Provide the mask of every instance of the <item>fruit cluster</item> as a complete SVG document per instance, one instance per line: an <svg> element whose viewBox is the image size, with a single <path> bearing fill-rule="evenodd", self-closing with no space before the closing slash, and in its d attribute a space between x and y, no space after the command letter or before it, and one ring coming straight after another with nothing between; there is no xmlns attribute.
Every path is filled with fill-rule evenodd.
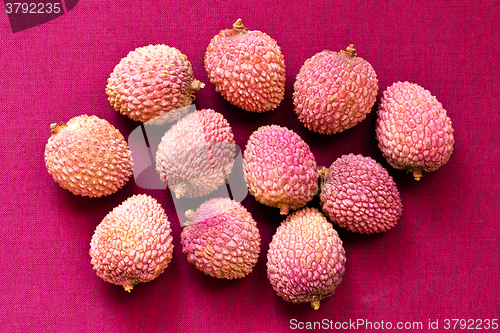
<svg viewBox="0 0 500 333"><path fill-rule="evenodd" d="M345 271L346 257L342 242L331 223L355 233L384 233L396 225L403 209L398 188L386 169L370 157L351 154L340 157L327 168L318 168L313 153L307 143L291 129L274 124L259 127L249 138L243 156L243 173L249 192L259 203L279 209L282 215L287 215L272 238L267 255L267 274L272 287L285 301L310 304L317 310L321 300L331 295L341 282ZM204 87L204 83L194 79L190 62L179 50L165 45L151 45L133 50L115 67L108 80L106 91L111 106L122 114L147 124L175 123L164 134L156 154L156 169L161 179L177 198L205 197L223 184L233 169L236 152L232 128L222 114L211 109L187 112L196 91ZM132 196L110 212L97 227L90 243L91 262L98 276L129 291L138 283L150 281L160 275L171 261L173 252L172 233L166 213L157 201L148 194ZM378 81L373 67L358 55L351 44L345 51L335 52L325 50L307 59L297 75L294 85L293 101L298 119L308 130L327 135L343 132L364 120L376 102ZM392 167L410 171L418 181L424 172L435 171L450 158L454 142L451 122L442 106L430 92L416 84L398 81L384 91L377 111L376 136L383 155ZM51 124L52 134L45 148L45 163L48 171L59 185L77 195L99 197L115 193L130 179L133 162L129 148L121 133L105 120L94 116L80 115L63 124ZM285 74L284 58L276 41L263 32L247 30L239 19L231 29L223 30L210 41L204 60L209 80L228 102L246 111L263 112L274 110L284 98ZM255 220L242 204L228 198L213 198L205 201L198 209L185 212L188 220L180 236L186 259L204 273L217 278L232 279L242 278L251 272L260 255L261 238ZM322 211L305 206L318 194Z"/></svg>

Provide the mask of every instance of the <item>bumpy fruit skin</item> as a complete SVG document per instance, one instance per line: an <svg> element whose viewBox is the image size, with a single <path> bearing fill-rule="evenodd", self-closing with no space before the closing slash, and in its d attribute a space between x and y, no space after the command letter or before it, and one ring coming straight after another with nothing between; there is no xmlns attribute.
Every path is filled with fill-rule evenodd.
<svg viewBox="0 0 500 333"><path fill-rule="evenodd" d="M360 155L348 154L339 158L327 169L319 170L324 178L320 194L320 200L323 212L329 217L331 221L352 232L371 234L372 233L379 233L387 231L395 226L402 213L403 208L398 189L395 183L385 168L370 157Z"/></svg>
<svg viewBox="0 0 500 333"><path fill-rule="evenodd" d="M256 222L243 205L228 198L214 198L203 203L195 212L189 211L185 214L189 219L181 234L181 240L183 251L187 256L188 261L194 265L199 270L210 276L222 279L235 279L242 278L249 274L259 259L261 238Z"/></svg>
<svg viewBox="0 0 500 333"><path fill-rule="evenodd" d="M284 96L285 82L285 67L284 58L276 41L266 34L260 31L250 31L244 27L239 19L234 24L232 29L223 30L213 38L207 48L204 61L210 82L214 85L216 90L230 103L247 111L262 112L273 110L280 104Z"/></svg>
<svg viewBox="0 0 500 333"><path fill-rule="evenodd" d="M454 139L451 121L441 103L427 90L417 84L406 82L396 82L385 90L377 112L378 118L376 124L376 136L383 155L392 167L412 172L415 179L419 180L422 176L422 171L429 172L435 171L448 161L453 151Z"/></svg>
<svg viewBox="0 0 500 333"><path fill-rule="evenodd" d="M259 128L251 135L246 145L243 158L244 175L249 191L257 201L265 205L279 208L282 215L288 214L290 210L294 210L302 207L313 198L318 189L318 179L317 166L315 158L306 142L297 134L288 128L276 125L267 125Z"/></svg>
<svg viewBox="0 0 500 333"><path fill-rule="evenodd" d="M52 135L45 147L44 157L48 172L61 187L70 191L76 195L95 197L100 197L114 193L124 186L132 174L132 157L127 143L121 133L107 121L96 116L81 115L71 119L65 124L51 124Z"/></svg>
<svg viewBox="0 0 500 333"><path fill-rule="evenodd" d="M116 66L108 79L106 91L110 103L116 111L136 121L147 122L157 124L161 124L175 121L184 115L185 107L193 103L195 93L205 85L194 78L191 64L188 60L186 55L182 54L178 49L161 44L140 47L130 52Z"/></svg>
<svg viewBox="0 0 500 333"><path fill-rule="evenodd" d="M294 86L293 100L298 118L308 129L323 134L336 134L353 127L364 119L375 103L378 90L378 82L376 74L372 66L365 60L357 56L353 44L344 51L336 52L325 50L306 60L298 73Z"/></svg>
<svg viewBox="0 0 500 333"><path fill-rule="evenodd" d="M322 213L316 209L306 207L289 215L277 229L269 246L267 257L267 274L273 288L285 301L296 303L310 303L315 310L319 309L321 300L332 295L342 280L345 271L346 255L338 234Z"/></svg>
<svg viewBox="0 0 500 333"><path fill-rule="evenodd" d="M123 286L126 291L130 292L137 283L148 282L158 277L172 261L173 247L170 223L165 212L159 203L153 198L144 194L131 196L121 204L108 213L97 227L91 240L89 253L91 257L91 263L98 276L110 283Z"/></svg>
<svg viewBox="0 0 500 333"><path fill-rule="evenodd" d="M203 109L187 115L169 129L162 138L156 154L156 169L160 176L177 198L191 198L202 197L216 190L227 179L233 167L236 153L236 148L231 127L223 115L211 109Z"/></svg>

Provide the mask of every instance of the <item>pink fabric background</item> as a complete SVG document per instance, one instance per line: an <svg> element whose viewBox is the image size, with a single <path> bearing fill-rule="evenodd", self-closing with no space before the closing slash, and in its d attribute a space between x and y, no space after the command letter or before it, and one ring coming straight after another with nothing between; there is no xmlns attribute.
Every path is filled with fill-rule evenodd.
<svg viewBox="0 0 500 333"><path fill-rule="evenodd" d="M257 0L249 4L241 2L145 1L122 2L81 0L71 11L48 23L13 34L6 14L0 12L0 204L0 332L289 332L293 322L350 322L360 319L374 323L422 322L425 331L429 322L438 320L441 332L447 319L500 319L499 189L500 137L499 103L500 5L499 1L316 1L308 3ZM262 256L251 274L238 282L218 280L204 275L188 263L179 243L181 230L169 191L144 189L132 180L115 195L97 199L77 197L59 187L45 169L43 151L50 133L49 125L86 113L105 118L127 136L139 125L112 110L105 93L106 80L119 60L136 47L161 43L176 47L189 57L196 77L207 85L196 94L196 108L212 108L224 114L232 126L237 144L243 148L250 134L261 125L274 123L294 129L311 146L319 165L327 166L343 154L362 153L382 163L398 183L404 207L403 216L393 230L381 235L358 235L339 230L347 255L346 276L334 295L323 301L320 310L315 311L308 305L288 304L275 294L266 276L266 254L271 237L282 219L277 210L260 205L249 195L243 202L256 219L262 238ZM417 184L409 174L390 168L378 149L375 134L376 106L364 122L340 135L324 136L307 131L294 115L292 97L294 79L304 61L317 52L327 49L338 51L353 43L359 55L371 63L378 75L380 92L397 80L416 82L432 92L447 110L455 129L455 150L449 162L435 173L427 174ZM173 262L157 280L137 286L131 294L98 278L90 264L89 245L94 229L107 212L133 194L149 193L163 205L172 223L175 249ZM278 41L285 58L287 77L285 99L275 111L262 114L248 113L226 103L209 82L203 66L204 52L211 38L221 30L229 27L239 17L249 29L264 31ZM315 199L309 206L319 206Z"/></svg>

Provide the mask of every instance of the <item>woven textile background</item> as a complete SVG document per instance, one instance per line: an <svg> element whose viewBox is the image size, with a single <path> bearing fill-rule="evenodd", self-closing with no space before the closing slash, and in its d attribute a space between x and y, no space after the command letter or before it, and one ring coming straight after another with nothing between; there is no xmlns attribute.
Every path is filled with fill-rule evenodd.
<svg viewBox="0 0 500 333"><path fill-rule="evenodd" d="M0 197L0 332L289 332L316 326L316 332L340 327L340 331L368 331L400 325L428 331L429 325L445 332L447 323L458 330L465 319L470 326L486 328L486 322L500 321L500 221L500 111L498 102L500 87L500 1L264 1L139 1L81 0L69 11L43 24L13 33L8 16L0 5ZM261 205L249 194L242 202L257 222L262 237L261 256L251 275L237 281L220 280L204 275L187 262L180 243L181 228L169 190L143 188L132 178L123 189L107 197L93 199L76 196L58 186L46 171L43 154L52 122L64 122L77 115L94 114L109 121L127 137L140 125L112 109L105 93L106 80L119 60L137 47L163 43L180 49L192 63L194 76L207 85L196 94L195 107L213 109L222 113L232 126L237 145L243 150L249 135L260 126L273 123L294 129L311 147L319 166L328 166L342 154L357 153L372 157L387 168L399 187L404 208L399 224L387 233L375 235L352 234L336 226L345 247L347 260L345 277L333 296L322 301L321 308L316 312L307 304L296 305L283 301L273 290L266 276L266 255L273 233L283 219L278 210ZM297 120L292 101L294 79L305 60L323 49L338 51L353 43L358 55L372 64L379 79L378 102L384 89L396 81L412 81L431 91L446 109L455 130L455 149L448 163L434 173L426 173L418 183L406 172L392 169L382 156L375 138L376 104L364 122L342 133L328 136L311 133ZM145 192L156 198L165 209L173 226L174 256L169 268L156 280L136 286L131 294L98 278L90 263L89 244L95 227L109 211L131 195ZM259 114L247 112L227 104L209 82L203 64L205 50L212 37L222 29L229 28L239 17L250 30L263 30L277 41L285 58L287 80L284 100L275 111ZM316 197L308 206L320 207Z"/></svg>

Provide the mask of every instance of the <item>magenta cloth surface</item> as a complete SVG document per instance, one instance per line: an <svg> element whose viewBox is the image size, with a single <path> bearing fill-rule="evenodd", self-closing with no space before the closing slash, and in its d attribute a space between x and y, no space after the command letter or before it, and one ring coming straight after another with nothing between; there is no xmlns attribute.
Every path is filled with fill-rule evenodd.
<svg viewBox="0 0 500 333"><path fill-rule="evenodd" d="M0 188L0 272L0 332L289 332L316 326L316 332L336 327L343 331L369 331L389 327L421 325L421 331L428 331L430 323L440 331L466 326L487 328L500 320L500 181L498 175L500 163L500 117L499 106L500 2L492 1L316 1L309 3L269 1L240 2L146 1L121 2L80 0L70 11L44 24L13 33L6 12L0 12ZM187 261L180 244L181 228L169 190L142 188L134 179L112 196L92 199L76 196L58 186L46 170L43 155L52 122L63 122L82 114L93 114L108 120L127 138L139 124L113 110L105 93L107 78L119 60L137 47L161 43L180 49L192 63L195 77L207 85L196 94L196 108L212 108L222 113L231 124L237 145L243 149L250 134L260 126L272 123L292 128L309 144L320 166L328 166L342 154L357 153L372 157L386 167L400 189L404 210L397 226L385 234L371 235L352 234L335 226L344 242L347 260L345 277L333 296L322 301L319 311L314 311L309 304L289 304L276 295L266 276L266 254L273 234L283 218L276 209L258 204L250 194L242 202L256 219L262 238L261 256L251 275L236 281L217 280L198 271ZM419 183L408 173L391 168L381 155L375 137L376 105L363 123L342 133L330 136L311 133L296 119L292 99L294 79L305 60L323 49L338 51L353 43L358 55L372 64L379 79L378 101L384 89L396 81L411 81L431 91L446 109L455 129L455 149L448 163L434 173L426 173ZM175 248L172 263L160 277L150 283L137 285L131 293L98 278L90 263L89 244L95 227L111 209L133 194L150 193L165 209L172 224ZM284 55L287 75L285 98L276 110L261 114L246 112L226 103L209 82L203 64L205 50L212 37L222 29L229 28L240 17L248 29L265 31L278 42ZM317 198L308 206L319 207Z"/></svg>

